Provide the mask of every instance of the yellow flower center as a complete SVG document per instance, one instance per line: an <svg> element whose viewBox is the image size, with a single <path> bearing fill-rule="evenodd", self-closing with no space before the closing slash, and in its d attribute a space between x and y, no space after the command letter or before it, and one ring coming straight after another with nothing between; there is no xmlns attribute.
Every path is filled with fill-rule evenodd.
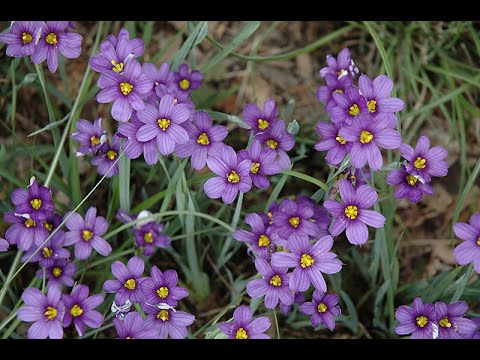
<svg viewBox="0 0 480 360"><path fill-rule="evenodd" d="M129 279L124 283L124 287L130 290L134 290L136 287L136 281L133 279Z"/></svg>
<svg viewBox="0 0 480 360"><path fill-rule="evenodd" d="M426 166L426 159L419 157L418 156L414 163L414 166L418 169L424 169Z"/></svg>
<svg viewBox="0 0 480 360"><path fill-rule="evenodd" d="M452 325L449 321L448 317L446 317L444 318L439 321L439 325L443 327L450 328Z"/></svg>
<svg viewBox="0 0 480 360"><path fill-rule="evenodd" d="M128 336L124 339L136 339L134 338L133 338L129 336Z"/></svg>
<svg viewBox="0 0 480 360"><path fill-rule="evenodd" d="M112 59L111 63L113 67L112 68L113 71L117 73L119 73L123 70L124 66L125 65L121 62L122 63L116 63L116 61Z"/></svg>
<svg viewBox="0 0 480 360"><path fill-rule="evenodd" d="M293 217L289 219L289 223L295 228L297 228L299 226L300 222L300 218L298 216L294 216L296 217Z"/></svg>
<svg viewBox="0 0 480 360"><path fill-rule="evenodd" d="M151 232L148 232L144 234L144 241L149 244L153 242L153 236Z"/></svg>
<svg viewBox="0 0 480 360"><path fill-rule="evenodd" d="M238 183L240 181L240 177L236 171L234 170L233 169L227 177L228 182L233 183Z"/></svg>
<svg viewBox="0 0 480 360"><path fill-rule="evenodd" d="M190 81L186 79L182 79L184 80L179 81L179 85L182 90L188 90L190 86Z"/></svg>
<svg viewBox="0 0 480 360"><path fill-rule="evenodd" d="M33 209L38 210L39 210L42 205L42 200L37 198L30 200L30 204Z"/></svg>
<svg viewBox="0 0 480 360"><path fill-rule="evenodd" d="M478 243L476 244L480 246L480 235L477 239L476 243Z"/></svg>
<svg viewBox="0 0 480 360"><path fill-rule="evenodd" d="M46 37L46 42L51 45L56 45L58 41L57 42L57 37L55 33L51 32Z"/></svg>
<svg viewBox="0 0 480 360"><path fill-rule="evenodd" d="M26 219L24 224L26 224L24 225L28 228L32 227L36 227L36 222L31 219Z"/></svg>
<svg viewBox="0 0 480 360"><path fill-rule="evenodd" d="M416 317L416 322L418 326L422 328L426 326L428 322L428 319L424 316L423 315L421 316Z"/></svg>
<svg viewBox="0 0 480 360"><path fill-rule="evenodd" d="M53 252L53 250L47 247L44 247L42 251L42 255L44 258L48 258L52 256Z"/></svg>
<svg viewBox="0 0 480 360"><path fill-rule="evenodd" d="M251 172L254 174L258 173L260 167L260 163L256 162L253 162L251 168Z"/></svg>
<svg viewBox="0 0 480 360"><path fill-rule="evenodd" d="M264 234L263 234L259 236L258 242L258 246L260 247L264 247L269 245L270 243L269 237Z"/></svg>
<svg viewBox="0 0 480 360"><path fill-rule="evenodd" d="M311 256L307 254L303 254L301 257L300 262L301 267L304 268L311 266L314 262L315 261Z"/></svg>
<svg viewBox="0 0 480 360"><path fill-rule="evenodd" d="M275 275L270 279L269 283L274 286L277 287L281 286L282 282L282 281L279 275Z"/></svg>
<svg viewBox="0 0 480 360"><path fill-rule="evenodd" d="M328 307L323 303L319 303L317 309L319 313L325 313L327 311Z"/></svg>
<svg viewBox="0 0 480 360"><path fill-rule="evenodd" d="M50 306L48 306L47 309L44 314L47 318L49 320L53 320L57 315L57 309Z"/></svg>
<svg viewBox="0 0 480 360"><path fill-rule="evenodd" d="M341 89L337 89L333 92L336 93L343 93L343 90Z"/></svg>
<svg viewBox="0 0 480 360"><path fill-rule="evenodd" d="M209 145L210 143L208 135L204 132L202 132L198 137L197 142L198 144L205 145Z"/></svg>
<svg viewBox="0 0 480 360"><path fill-rule="evenodd" d="M116 158L117 154L114 150L108 150L106 154L107 158L112 161Z"/></svg>
<svg viewBox="0 0 480 360"><path fill-rule="evenodd" d="M410 186L415 186L416 182L417 184L418 179L412 175L408 174L405 179Z"/></svg>
<svg viewBox="0 0 480 360"><path fill-rule="evenodd" d="M57 267L55 267L52 272L55 277L57 277L61 276L62 272L62 269L61 269Z"/></svg>
<svg viewBox="0 0 480 360"><path fill-rule="evenodd" d="M22 40L23 44L27 44L31 42L33 38L31 34L24 32L22 34Z"/></svg>
<svg viewBox="0 0 480 360"><path fill-rule="evenodd" d="M338 136L334 139L337 141L341 144L344 145L348 142L347 141L339 135L336 135Z"/></svg>
<svg viewBox="0 0 480 360"><path fill-rule="evenodd" d="M82 232L82 236L85 241L89 241L93 236L93 232L89 230L83 230Z"/></svg>
<svg viewBox="0 0 480 360"><path fill-rule="evenodd" d="M120 82L120 89L124 96L128 95L131 92L134 86L131 84L126 82L122 82L121 84Z"/></svg>
<svg viewBox="0 0 480 360"><path fill-rule="evenodd" d="M360 112L360 110L357 104L353 104L349 109L349 114L353 116L357 116Z"/></svg>
<svg viewBox="0 0 480 360"><path fill-rule="evenodd" d="M48 232L51 232L53 229L53 223L50 223L46 221L44 221L42 222L44 227L46 228Z"/></svg>
<svg viewBox="0 0 480 360"><path fill-rule="evenodd" d="M73 317L77 317L83 314L83 310L80 306L76 304L71 308L70 313Z"/></svg>
<svg viewBox="0 0 480 360"><path fill-rule="evenodd" d="M171 122L169 119L161 118L163 119L158 119L157 122L160 129L165 132L169 126Z"/></svg>
<svg viewBox="0 0 480 360"><path fill-rule="evenodd" d="M360 137L360 142L363 144L369 143L374 137L369 131L364 130L364 131L361 132Z"/></svg>
<svg viewBox="0 0 480 360"><path fill-rule="evenodd" d="M258 127L260 130L264 130L270 125L269 121L261 119L258 119Z"/></svg>
<svg viewBox="0 0 480 360"><path fill-rule="evenodd" d="M272 139L266 141L267 146L271 147L270 148L275 150L277 148L278 144L278 142Z"/></svg>
<svg viewBox="0 0 480 360"><path fill-rule="evenodd" d="M371 100L367 102L367 104L368 108L371 113L375 113L376 111L376 102L375 100Z"/></svg>
<svg viewBox="0 0 480 360"><path fill-rule="evenodd" d="M167 297L169 293L169 291L167 287L163 287L163 286L156 290L157 295L161 298L163 299Z"/></svg>
<svg viewBox="0 0 480 360"><path fill-rule="evenodd" d="M165 321L169 320L169 314L167 310L164 309L162 310L161 311L157 313L157 319L160 319L165 322Z"/></svg>
<svg viewBox="0 0 480 360"><path fill-rule="evenodd" d="M247 333L243 327L240 327L236 332L235 338L238 339L248 339L248 337Z"/></svg>
<svg viewBox="0 0 480 360"><path fill-rule="evenodd" d="M90 142L91 140L91 145L94 146L98 145L100 143L100 139L97 137L93 135L92 137L91 135Z"/></svg>
<svg viewBox="0 0 480 360"><path fill-rule="evenodd" d="M350 219L353 220L357 217L358 213L358 209L357 206L353 205L349 205L351 206L347 206L344 211L346 216Z"/></svg>

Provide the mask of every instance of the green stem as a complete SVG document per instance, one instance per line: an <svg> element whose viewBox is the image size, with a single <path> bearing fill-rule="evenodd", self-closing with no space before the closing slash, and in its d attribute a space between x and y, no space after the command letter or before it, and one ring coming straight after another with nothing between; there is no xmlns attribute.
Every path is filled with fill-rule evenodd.
<svg viewBox="0 0 480 360"><path fill-rule="evenodd" d="M278 339L282 338L280 336L280 332L278 322L276 311L276 309L273 310L275 324L276 326L277 339Z"/></svg>
<svg viewBox="0 0 480 360"><path fill-rule="evenodd" d="M236 206L231 224L232 232L236 229L239 219L241 212L242 205L243 201L243 197L244 193L240 192L237 201ZM219 256L217 264L219 267L225 263L224 259L229 249L230 249L231 243L233 239L232 234L230 233L225 242Z"/></svg>
<svg viewBox="0 0 480 360"><path fill-rule="evenodd" d="M311 176L300 173L296 171L290 170L282 170L281 173L284 174L299 178L303 180L307 181L315 185L316 185L326 191L330 190L329 189L327 185L319 180Z"/></svg>
<svg viewBox="0 0 480 360"><path fill-rule="evenodd" d="M15 276L14 273L20 261L22 255L22 251L18 250L13 262L10 268L9 272L5 281L5 283L0 292L0 304L2 304L11 282Z"/></svg>

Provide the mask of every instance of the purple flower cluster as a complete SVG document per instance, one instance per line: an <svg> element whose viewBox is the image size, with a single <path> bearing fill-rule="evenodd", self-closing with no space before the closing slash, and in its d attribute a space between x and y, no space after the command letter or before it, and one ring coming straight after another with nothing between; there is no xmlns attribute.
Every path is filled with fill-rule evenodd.
<svg viewBox="0 0 480 360"><path fill-rule="evenodd" d="M110 267L115 280L107 280L102 287L108 293L115 293L115 299L111 310L117 313L114 323L120 338L150 338L165 339L169 337L176 339L187 338L187 329L194 321L195 317L187 312L175 309L179 300L183 299L189 295L188 291L178 284L178 277L176 271L170 270L163 272L154 265L151 270L151 277L144 277L145 264L141 258L135 256L130 259L126 265L119 261L115 261ZM133 303L139 303L147 316L143 319L139 313L135 314L129 311Z"/></svg>
<svg viewBox="0 0 480 360"><path fill-rule="evenodd" d="M146 219L138 222L133 226L132 231L133 232L136 245L142 249L143 249L143 256L152 256L155 252L156 248L167 248L171 242L171 238L167 235L163 233L164 225L156 222L152 219ZM117 213L117 217L121 222L126 223L138 219L142 219L152 215L150 211L142 210L139 214L132 216L122 209L118 209Z"/></svg>
<svg viewBox="0 0 480 360"><path fill-rule="evenodd" d="M98 294L89 296L89 289L87 285L76 285L70 294L62 294L58 288L49 288L46 295L36 288L27 288L22 295L22 299L25 304L18 312L18 319L25 322L30 322L34 323L28 328L27 337L30 339L59 339L63 338L63 328L67 328L73 323L79 336L85 335L85 324L91 328L98 328L102 325L104 320L102 314L95 310L103 301L103 296Z"/></svg>
<svg viewBox="0 0 480 360"><path fill-rule="evenodd" d="M46 60L50 72L53 73L57 70L58 64L58 59L60 54L66 58L73 59L78 57L81 52L82 37L80 34L72 33L70 29L71 23L67 21L13 21L8 31L0 34L0 41L8 45L6 52L7 56L16 57L21 57L30 55L33 63L39 64Z"/></svg>
<svg viewBox="0 0 480 360"><path fill-rule="evenodd" d="M396 186L395 197L399 199L406 198L413 203L417 203L422 199L424 195L433 195L433 190L430 184L432 176L440 177L447 175L448 169L448 165L444 160L448 153L442 146L437 146L430 148L430 141L426 135L421 135L414 149L407 144L400 145L400 151L404 159L408 162L400 167L402 169L393 170L387 175L386 182L392 186Z"/></svg>
<svg viewBox="0 0 480 360"><path fill-rule="evenodd" d="M463 301L459 301L448 305L440 301L435 302L435 304L424 304L420 297L416 297L413 301L412 306L402 305L395 311L395 316L399 323L395 328L397 335L411 335L411 339L453 339L472 338L477 330L477 324L473 321L465 317L468 307L467 303Z"/></svg>
<svg viewBox="0 0 480 360"><path fill-rule="evenodd" d="M92 155L91 164L97 167L99 174L108 178L119 174L119 169L118 158L120 154L120 134L115 134L110 142L107 131L101 127L101 118L99 118L92 123L83 119L79 119L76 124L77 132L70 134L80 145L77 151L77 156Z"/></svg>
<svg viewBox="0 0 480 360"><path fill-rule="evenodd" d="M367 75L361 75L358 82L358 87L353 84L353 78L358 72L351 58L350 51L346 48L339 53L337 60L331 55L327 56L327 67L320 69L320 75L326 79L326 85L320 87L317 91L317 99L327 105L325 109L328 113L332 122L321 122L317 124L317 132L321 139L315 146L316 151L327 151L326 162L337 167L349 153L352 166L357 169L361 168L367 163L372 170L380 170L383 164L380 148L389 149L398 149L402 143L401 136L395 129L397 121L395 113L403 109L405 103L401 100L390 96L394 84L386 75L381 75L372 81Z"/></svg>
<svg viewBox="0 0 480 360"><path fill-rule="evenodd" d="M270 328L271 323L268 317L257 317L256 319L252 319L253 315L251 309L245 305L241 305L234 310L232 322L225 322L218 325L223 334L227 335L228 339L270 339L270 337L264 332Z"/></svg>

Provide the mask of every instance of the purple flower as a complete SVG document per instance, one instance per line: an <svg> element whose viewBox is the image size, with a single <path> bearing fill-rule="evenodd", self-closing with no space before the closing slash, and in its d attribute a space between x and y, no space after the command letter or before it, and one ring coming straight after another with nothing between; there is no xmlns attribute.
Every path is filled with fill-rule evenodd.
<svg viewBox="0 0 480 360"><path fill-rule="evenodd" d="M96 217L97 211L96 207L91 207L86 211L85 220L77 213L72 213L65 223L66 227L71 231L66 232L66 240L64 244L66 246L75 244L74 253L76 258L81 260L86 259L90 256L93 247L100 255L105 256L109 255L111 253L112 249L109 243L101 237L108 230L108 225L104 217L100 216Z"/></svg>
<svg viewBox="0 0 480 360"><path fill-rule="evenodd" d="M123 304L128 299L135 303L140 303L144 301L145 287L145 281L148 278L142 278L145 266L144 261L140 258L134 255L128 262L127 266L119 261L115 261L111 266L111 272L117 280L108 280L104 283L103 288L107 293L115 293L115 302Z"/></svg>
<svg viewBox="0 0 480 360"><path fill-rule="evenodd" d="M97 167L99 174L103 176L106 174L106 179L119 174L119 164L117 160L120 153L120 137L114 134L111 146L108 142L107 142L102 145L97 155L91 160L91 164Z"/></svg>
<svg viewBox="0 0 480 360"><path fill-rule="evenodd" d="M63 248L65 239L65 231L59 230L44 244L42 249L34 254L29 262L37 262L38 260L40 266L47 268L53 266L55 260L60 259L67 259L70 257L70 253L67 249ZM24 263L37 249L37 247L32 247L23 255L22 260Z"/></svg>
<svg viewBox="0 0 480 360"><path fill-rule="evenodd" d="M266 308L270 309L274 309L280 301L286 305L291 305L294 300L294 296L289 287L289 279L291 274L287 274L288 268L286 267L278 267L268 264L263 258L257 258L255 261L255 266L258 272L262 275L262 279L255 279L249 282L246 287L248 295L253 298L261 297L265 295L264 303Z"/></svg>
<svg viewBox="0 0 480 360"><path fill-rule="evenodd" d="M424 194L428 195L432 195L433 191L432 187L428 183L424 183L417 177L408 173L405 165L401 165L401 169L397 169L393 170L387 174L386 181L387 185L396 186L394 197L398 199L407 198L410 202L417 203L422 200Z"/></svg>
<svg viewBox="0 0 480 360"><path fill-rule="evenodd" d="M141 66L136 60L132 59L125 65L123 74L112 72L107 72L102 75L104 88L97 94L97 101L100 103L107 103L114 102L110 113L115 120L122 122L128 121L132 114L133 110L142 110L146 107L143 99L153 87L152 82L142 73Z"/></svg>
<svg viewBox="0 0 480 360"><path fill-rule="evenodd" d="M330 110L330 118L334 123L351 125L356 117L361 114L369 113L369 112L366 100L360 93L358 88L353 85L346 89L344 93L336 92L332 94L333 99L337 105Z"/></svg>
<svg viewBox="0 0 480 360"><path fill-rule="evenodd" d="M8 250L9 246L9 244L5 239L1 238L0 239L0 252L6 252Z"/></svg>
<svg viewBox="0 0 480 360"><path fill-rule="evenodd" d="M153 84L154 84L149 97L153 97L156 98L156 89L161 85L162 85L169 89L173 88L175 86L175 90L177 87L174 85L175 77L174 73L170 71L170 65L167 63L163 63L158 70L155 65L147 62L142 65L142 71Z"/></svg>
<svg viewBox="0 0 480 360"><path fill-rule="evenodd" d="M335 327L335 320L334 318L340 315L341 311L340 307L338 305L338 296L335 294L326 294L322 291L316 289L313 293L313 301L303 303L299 308L301 312L307 315L311 315L310 321L315 328L319 326L320 324L324 324L330 331L333 331Z"/></svg>
<svg viewBox="0 0 480 360"><path fill-rule="evenodd" d="M113 319L113 323L120 339L155 339L157 334L157 330L146 326L144 322L140 313L136 312L129 312L126 316L123 321L118 318Z"/></svg>
<svg viewBox="0 0 480 360"><path fill-rule="evenodd" d="M72 287L74 283L73 277L76 271L76 267L74 263L70 262L66 259L57 259L59 260L54 260L53 265L45 269L45 274L47 281L47 289L55 288L60 292L62 284L68 287ZM36 276L43 279L44 273L43 268L36 272Z"/></svg>
<svg viewBox="0 0 480 360"><path fill-rule="evenodd" d="M40 37L34 51L31 56L31 59L35 64L39 64L46 60L50 72L54 73L58 66L58 60L59 52L65 57L71 59L77 58L81 54L82 35L70 32L67 28L69 25L69 21L48 21L42 24Z"/></svg>
<svg viewBox="0 0 480 360"><path fill-rule="evenodd" d="M342 262L338 259L334 253L329 252L333 245L333 237L328 235L318 240L312 245L307 236L301 235L291 235L288 240L287 249L291 252L277 252L272 255L271 265L281 267L295 267L289 282L291 291L306 291L312 283L316 289L326 292L327 286L322 273L331 274L339 272L342 267Z"/></svg>
<svg viewBox="0 0 480 360"><path fill-rule="evenodd" d="M92 123L88 121L83 119L79 119L76 124L77 132L71 134L72 138L73 138L78 142L80 146L77 151L77 156L81 155L85 155L89 153L96 154L103 144L107 142L108 136L106 130L102 129L101 124L101 118L99 118Z"/></svg>
<svg viewBox="0 0 480 360"><path fill-rule="evenodd" d="M11 196L11 200L16 207L14 213L25 216L27 214L30 219L37 222L44 220L53 212L54 208L51 191L50 189L44 186L39 186L39 185L35 177L32 177L29 185L26 190L22 188L18 188L13 191Z"/></svg>
<svg viewBox="0 0 480 360"><path fill-rule="evenodd" d="M337 165L341 163L344 159L347 154L350 153L353 144L342 137L339 133L341 126L337 124L331 124L327 122L319 122L316 126L316 130L318 134L321 138L321 140L315 144L315 149L318 151L328 151L325 159L329 164L333 165Z"/></svg>
<svg viewBox="0 0 480 360"><path fill-rule="evenodd" d="M353 77L359 70L355 66L348 48L344 48L339 52L337 59L336 59L330 54L327 55L326 59L328 67L323 67L320 71L320 75L325 78L327 74L331 74L337 76L339 80L344 77Z"/></svg>
<svg viewBox="0 0 480 360"><path fill-rule="evenodd" d="M443 160L449 152L441 146L436 146L430 149L430 141L428 137L423 135L419 138L414 150L410 145L402 144L399 149L404 158L409 161L406 171L413 175L417 175L424 179L427 183L431 181L431 176L437 176L435 177L445 176L448 172L448 164Z"/></svg>
<svg viewBox="0 0 480 360"><path fill-rule="evenodd" d="M160 100L166 95L169 95L173 97L175 105L183 105L188 108L189 116L189 122L195 110L195 106L191 100L189 92L184 92L178 89L175 85L168 87L160 83L155 89L156 99L152 97L149 98L149 102L154 105L158 105L157 99Z"/></svg>
<svg viewBox="0 0 480 360"><path fill-rule="evenodd" d="M227 128L221 125L214 125L210 116L206 111L196 111L193 116L193 122L184 122L183 125L189 137L188 141L182 144L176 144L175 149L175 154L181 158L185 158L191 156L191 162L193 169L200 170L206 165L207 157L213 152L221 150L222 142L228 134Z"/></svg>
<svg viewBox="0 0 480 360"><path fill-rule="evenodd" d="M317 226L309 220L313 215L314 211L312 206L309 204L304 204L300 203L299 205L295 202L289 199L284 199L279 206L280 211L275 214L273 225L279 236L285 239L292 235L308 235L315 236L317 233Z"/></svg>
<svg viewBox="0 0 480 360"><path fill-rule="evenodd" d="M351 126L341 128L339 132L340 136L349 142L353 143L350 153L350 158L352 165L356 168L362 168L367 162L372 170L380 170L383 164L383 159L379 147L387 149L396 149L400 147L402 140L400 133L392 129L386 128L386 123L379 118L385 115L379 114L375 119L370 115L366 114L358 116Z"/></svg>
<svg viewBox="0 0 480 360"><path fill-rule="evenodd" d="M186 92L191 91L189 90L194 90L200 87L202 83L203 76L201 72L197 70L193 70L189 74L189 69L187 64L180 64L178 72L173 73L175 74L175 82L177 85L179 90Z"/></svg>
<svg viewBox="0 0 480 360"><path fill-rule="evenodd" d="M476 328L474 332L472 332L468 338L475 339L480 339L480 317L475 317L477 318L471 318L471 319L474 323L476 326Z"/></svg>
<svg viewBox="0 0 480 360"><path fill-rule="evenodd" d="M52 339L59 339L63 338L63 333L62 322L65 311L65 306L61 299L61 292L56 289L49 289L46 296L39 290L35 288L27 288L22 295L22 299L26 305L18 310L18 320L26 322L33 322L27 333L27 338L32 339L45 339L48 337Z"/></svg>
<svg viewBox="0 0 480 360"><path fill-rule="evenodd" d="M480 273L480 211L470 217L469 224L461 222L454 223L453 230L456 236L460 238L463 242L457 246L455 248L453 252L455 259L460 265L465 265L473 262L475 272Z"/></svg>
<svg viewBox="0 0 480 360"><path fill-rule="evenodd" d="M413 301L412 306L402 305L396 310L395 317L400 323L397 325L395 330L398 335L405 335L412 334L411 339L432 339L433 335L435 316L435 307L431 304L423 304L421 297L417 297Z"/></svg>
<svg viewBox="0 0 480 360"><path fill-rule="evenodd" d="M0 34L0 41L8 44L6 51L7 56L14 57L22 57L27 55L31 55L34 51L36 46L36 39L38 34L41 30L42 22L38 21L14 21L8 31Z"/></svg>
<svg viewBox="0 0 480 360"><path fill-rule="evenodd" d="M42 224L45 229L50 233L60 225L62 221L62 217L59 214L51 213L46 219L42 221Z"/></svg>
<svg viewBox="0 0 480 360"><path fill-rule="evenodd" d="M139 120L136 111L133 111L131 119L127 122L121 123L119 127L119 133L128 138L123 145L123 149L126 156L131 159L136 159L143 153L146 163L150 165L156 164L159 158L159 153L156 139L154 138L148 141L139 141L136 136L138 129L145 124Z"/></svg>
<svg viewBox="0 0 480 360"><path fill-rule="evenodd" d="M170 95L165 95L160 101L158 108L150 104L146 105L144 110L137 113L139 120L144 123L137 132L136 136L138 141L148 141L156 138L158 148L163 155L167 156L173 152L176 144L185 144L189 139L188 133L180 124L189 119L189 110L187 106L183 105L174 105L174 98Z"/></svg>
<svg viewBox="0 0 480 360"><path fill-rule="evenodd" d="M231 204L237 196L239 191L244 193L249 191L252 185L252 181L249 175L251 168L251 160L238 161L234 148L226 145L207 158L207 164L210 170L219 176L208 179L204 185L204 190L208 197L214 199L221 198L225 204Z"/></svg>
<svg viewBox="0 0 480 360"><path fill-rule="evenodd" d="M43 227L42 222L37 222L27 217L17 216L12 212L7 212L4 216L5 221L14 224L9 227L5 233L5 238L11 245L16 244L19 249L23 251L29 250L33 244L40 246L50 233Z"/></svg>
<svg viewBox="0 0 480 360"><path fill-rule="evenodd" d="M378 195L373 188L368 185L362 185L355 190L348 180L340 179L338 183L339 185L339 190L342 202L334 200L328 200L324 202L324 207L332 214L334 221L329 232L335 237L346 229L346 235L350 243L357 245L364 244L368 238L368 230L367 225L377 228L383 227L385 222L385 217L381 214L372 210L367 210L377 201Z"/></svg>
<svg viewBox="0 0 480 360"><path fill-rule="evenodd" d="M295 144L295 140L294 136L287 132L285 126L285 122L282 120L276 120L269 126L267 130L256 135L256 139L260 140L263 145L272 149L276 151L277 155L277 159L282 169L288 169L291 165L290 159L287 153L289 151L293 148Z"/></svg>
<svg viewBox="0 0 480 360"><path fill-rule="evenodd" d="M80 336L83 336L85 332L85 324L91 328L99 328L102 324L104 320L103 315L94 309L102 303L104 299L100 294L89 296L89 287L86 285L76 285L72 290L70 295L66 294L63 294L62 299L66 307L66 311L63 320L63 327L69 327L73 320L75 328Z"/></svg>
<svg viewBox="0 0 480 360"><path fill-rule="evenodd" d="M394 113L400 111L404 108L405 104L403 100L390 96L393 86L393 81L385 75L380 75L372 81L367 75L361 75L359 79L359 88L361 93L366 99L369 112L375 116L379 114L387 114L387 127L392 128L396 127L397 119Z"/></svg>
<svg viewBox="0 0 480 360"><path fill-rule="evenodd" d="M273 99L267 99L263 105L263 112L256 104L250 103L245 106L243 110L243 118L244 122L250 126L252 130L254 135L264 131L270 127L276 119L278 114L278 110Z"/></svg>
<svg viewBox="0 0 480 360"><path fill-rule="evenodd" d="M149 222L138 228L133 228L132 231L134 234L136 244L144 248L143 253L144 256L149 256L153 255L157 247L162 248L166 248L170 245L171 241L170 237L162 233L164 226L163 224L158 224L154 222Z"/></svg>
<svg viewBox="0 0 480 360"><path fill-rule="evenodd" d="M346 89L352 85L352 78L348 76L344 76L339 79L336 75L330 74L326 74L325 78L326 82L326 86L322 86L317 89L316 96L318 100L326 104L325 111L330 112L337 104L333 98L333 93L344 93Z"/></svg>
<svg viewBox="0 0 480 360"><path fill-rule="evenodd" d="M97 55L90 58L89 62L90 66L93 70L102 74L97 84L101 88L105 87L103 73L118 73L123 74L124 68L127 63L134 58L142 55L145 49L143 41L139 38L129 39L129 34L127 30L122 29L119 33L118 39L113 35L109 35L107 41L100 43L100 53Z"/></svg>
<svg viewBox="0 0 480 360"><path fill-rule="evenodd" d="M142 304L142 307L147 315L144 324L145 327L149 327L156 330L157 334L156 338L161 339L167 339L169 335L173 339L185 339L187 336L187 326L190 326L195 321L195 316L184 311L176 310L168 305L164 307L160 305L158 307Z"/></svg>
<svg viewBox="0 0 480 360"><path fill-rule="evenodd" d="M188 290L183 287L177 285L178 283L178 276L176 270L167 270L163 273L154 265L151 270L151 279L148 280L145 285L145 301L152 305L163 303L173 306L177 306L178 301L188 296L189 294Z"/></svg>
<svg viewBox="0 0 480 360"><path fill-rule="evenodd" d="M256 256L266 259L270 257L269 249L274 245L276 245L278 237L273 237L273 228L265 224L259 214L251 213L246 216L244 220L245 223L251 226L252 230L251 232L241 229L236 230L233 234L234 239L244 242L249 245L249 250L255 252Z"/></svg>
<svg viewBox="0 0 480 360"><path fill-rule="evenodd" d="M258 317L252 321L252 311L247 305L243 305L236 308L233 314L233 322L229 323L226 322L218 324L221 332L227 335L229 339L270 339L269 335L263 333L271 327L271 323L268 317Z"/></svg>
<svg viewBox="0 0 480 360"><path fill-rule="evenodd" d="M447 305L443 302L439 301L434 304L437 324L438 322L438 339L454 339L469 338L476 330L476 324L471 320L463 317L468 310L468 306L466 302L460 301Z"/></svg>
<svg viewBox="0 0 480 360"><path fill-rule="evenodd" d="M242 150L238 153L238 160L241 161L248 159L252 163L250 172L250 176L254 185L261 189L266 188L270 186L270 182L266 175L273 175L278 174L281 170L280 165L276 160L277 154L272 148L262 148L261 142L257 139L254 139L250 147L250 148Z"/></svg>

